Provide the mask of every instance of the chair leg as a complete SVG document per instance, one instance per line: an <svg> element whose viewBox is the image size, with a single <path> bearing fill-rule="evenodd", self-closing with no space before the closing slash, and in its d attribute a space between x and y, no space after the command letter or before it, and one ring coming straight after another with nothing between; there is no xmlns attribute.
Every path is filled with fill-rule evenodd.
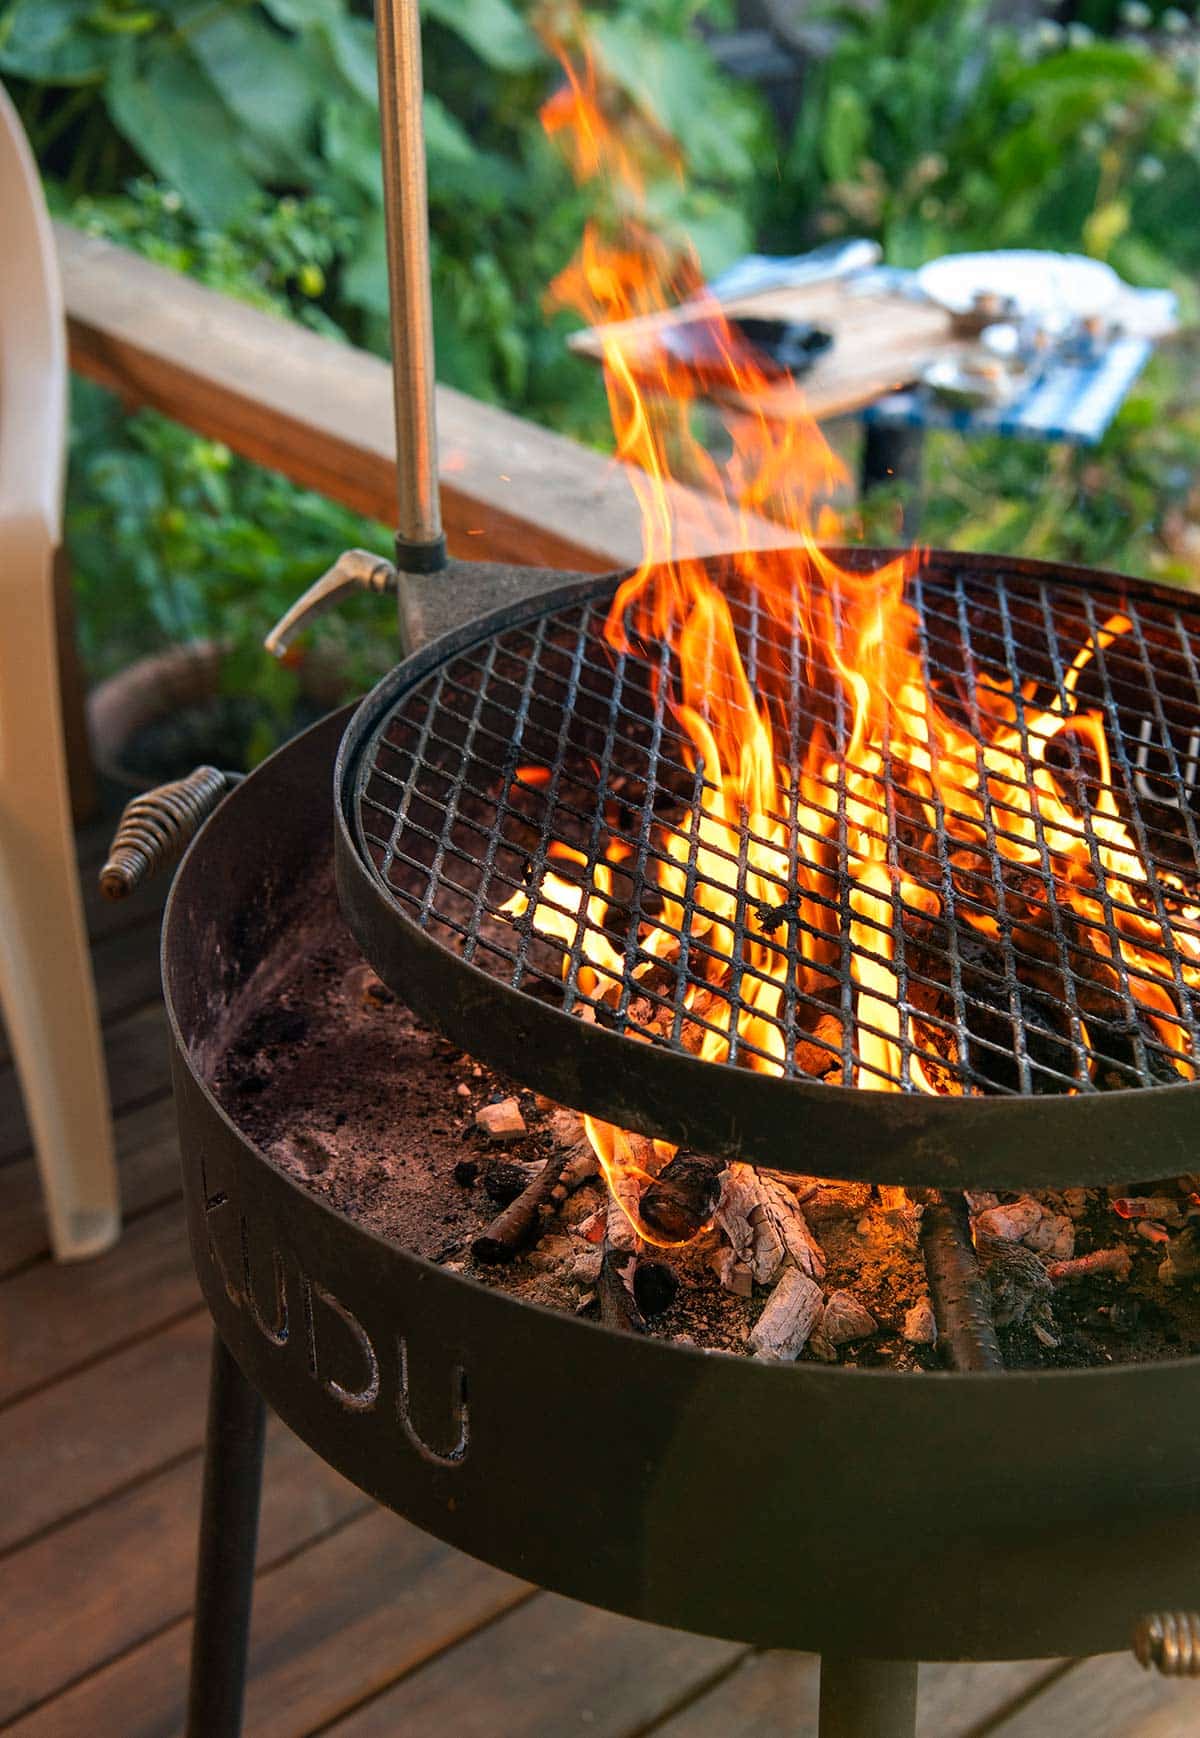
<svg viewBox="0 0 1200 1738"><path fill-rule="evenodd" d="M265 1410L263 1399L243 1375L218 1334L214 1330L188 1712L187 1738L239 1738L241 1730L262 1474Z"/></svg>
<svg viewBox="0 0 1200 1738"><path fill-rule="evenodd" d="M59 698L53 598L47 574L39 584L35 570L22 594L0 584L0 998L31 1129L45 1197L54 1256L61 1260L92 1256L111 1246L120 1232L120 1209L111 1115L92 975L75 859Z"/></svg>

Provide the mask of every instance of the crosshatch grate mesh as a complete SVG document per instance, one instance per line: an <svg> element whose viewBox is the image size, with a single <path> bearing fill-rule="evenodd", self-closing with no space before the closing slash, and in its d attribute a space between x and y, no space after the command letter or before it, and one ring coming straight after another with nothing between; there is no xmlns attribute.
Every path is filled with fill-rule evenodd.
<svg viewBox="0 0 1200 1738"><path fill-rule="evenodd" d="M1066 1093L1179 1082L1176 1061L1195 1046L1196 1015L1175 939L1200 906L1200 846L1194 789L1200 752L1200 611L1195 602L1127 582L1050 583L1040 574L932 559L910 584L925 678L943 711L982 745L987 738L976 704L980 681L1011 683L1023 761L1032 779L1028 717L1063 693L1073 659L1117 610L1132 627L1094 655L1077 683L1079 710L1101 714L1109 746L1113 796L1149 877L1099 892L1098 949L1076 918L1038 823L1040 864L1018 870L993 848L1018 818L995 801L986 810L987 847L965 850L935 789L937 826L909 824L902 768L885 763L877 822L894 880L889 935L899 1023L897 1089L914 1091L914 1057L938 1090L953 1093ZM398 914L505 984L644 1041L692 1050L720 1016L703 996L711 945L690 933L690 913L703 907L692 844L676 958L647 970L641 941L663 914L654 869L664 858L664 829L684 826L699 805L704 775L671 711L672 659L664 648L617 654L603 640L608 593L540 614L446 659L408 689L373 734L356 793L359 841ZM851 724L841 691L732 580L727 588L747 673L772 704L777 756L798 768L818 719L834 744L838 771L821 786L838 862L821 920L841 941L814 994L788 973L777 1017L788 1076L852 1082L858 1065L844 774ZM619 999L595 1000L579 984L589 901L580 899L564 971L564 950L498 909L520 888L537 904L548 872L589 884L614 840L624 849L602 931L621 961ZM1065 730L1050 750L1056 776L1082 822L1091 863L1101 847L1092 825L1101 769L1078 734ZM741 961L750 831L744 823L729 868L739 890L733 969L723 993L738 1015L755 972ZM793 959L802 948L805 923L786 873L777 877L778 904L755 919ZM1133 971L1118 961L1117 924L1122 905L1154 927L1153 965ZM1146 982L1172 998L1177 1037L1167 1043L1138 1002ZM791 864L801 860L807 845L794 784L785 821ZM735 1035L726 1065L746 1065L765 1052ZM940 917L900 893L901 878L938 898ZM550 852L556 840L583 854L584 867L565 864ZM995 933L984 938L968 916L987 912Z"/></svg>

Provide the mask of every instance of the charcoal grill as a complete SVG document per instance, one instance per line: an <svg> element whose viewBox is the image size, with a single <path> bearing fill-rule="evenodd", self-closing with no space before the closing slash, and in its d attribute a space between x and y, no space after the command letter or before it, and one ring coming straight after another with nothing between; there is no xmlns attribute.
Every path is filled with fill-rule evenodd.
<svg viewBox="0 0 1200 1738"><path fill-rule="evenodd" d="M164 921L163 956L192 1256L218 1333L200 1613L203 1738L237 1730L228 1705L254 1540L245 1520L257 1479L252 1388L311 1446L361 1488L442 1539L540 1585L635 1617L765 1645L817 1649L826 1656L827 1738L912 1738L912 1666L867 1671L868 1710L843 1723L835 1708L865 1682L846 1656L899 1661L1077 1655L1121 1648L1144 1612L1196 1603L1200 1592L1200 1486L1195 1465L1200 1359L1056 1372L906 1374L805 1363L780 1367L628 1334L525 1303L439 1267L373 1235L283 1174L230 1119L209 1085L220 1057L260 1006L331 887L333 768L346 718L333 717L284 749L229 794L200 833L178 872ZM738 1470L737 1524L714 1525L724 1472ZM1146 1111L1170 1087L1136 1094ZM967 1115L1007 1101L966 1101ZM895 1111L916 1100L878 1094Z"/></svg>
<svg viewBox="0 0 1200 1738"><path fill-rule="evenodd" d="M1153 1606L1191 1605L1200 1593L1199 1360L1055 1373L897 1375L808 1365L777 1368L630 1335L515 1301L380 1240L286 1178L221 1109L210 1085L218 1059L270 988L335 874L344 916L386 982L479 1055L560 1099L626 1126L773 1166L928 1187L950 1224L954 1189L1099 1182L1192 1166L1195 1086L1174 1077L1172 1048L1139 1020L1127 978L1103 1023L1079 1018L1086 963L1060 953L1061 996L1026 995L991 835L973 885L947 876L940 825L922 865L903 865L945 900L941 933L910 949L895 911L902 1034L897 1092L863 1091L753 1072L745 1042L722 1064L699 1062L682 1043L680 1008L697 963L689 941L656 1001L665 1018L646 1031L635 968L661 814L687 816L704 774L683 752L650 660L609 654L599 630L616 582L461 566L450 587L437 501L417 8L409 0L377 8L399 465L397 565L351 551L283 619L273 649L350 586L399 591L409 646L439 622L451 631L410 655L353 716L327 719L223 797L227 782L207 768L162 799L136 804L104 879L122 892L212 813L181 866L164 920L163 957L192 1257L216 1326L188 1733L194 1738L237 1738L240 1716L266 1399L296 1432L363 1489L441 1538L543 1585L634 1616L757 1643L822 1650L822 1738L913 1738L917 1659L1050 1656L1115 1649ZM1081 692L1103 715L1114 754L1114 794L1156 879L1104 903L1109 936L1125 897L1163 934L1161 979L1177 1000L1185 1045L1196 1037L1163 889L1199 869L1193 791L1200 738L1197 613L1187 601L1131 582L979 557L927 556L914 586L927 676L967 725L981 672L1061 690L1069 661L1118 600L1134 630L1093 660ZM588 1021L576 936L568 963L498 913L506 893L543 878L552 837L572 839L594 866L602 829L618 826L632 851L607 928L623 962L619 1004ZM776 681L793 752L812 723L789 656L719 562L713 575L730 590L751 678ZM1003 945L989 976L966 956L961 906L976 896L991 900ZM1200 1662L1200 1619L1146 1627L1144 1647L1178 1670ZM958 1072L956 1097L913 1092L912 1063L930 1046ZM727 1527L712 1527L714 1493L731 1465L753 1499ZM1061 938L1061 892L1044 854L1031 894ZM452 622L463 592L504 606L473 624ZM807 1015L794 990L779 1015L786 1052ZM799 919L781 885L775 933L791 949ZM854 994L845 951L834 975L844 1014ZM1066 769L1086 797L1097 774L1082 758ZM912 1017L922 987L938 991L933 1016ZM849 1021L843 1021L842 1069L855 1067ZM844 788L834 777L828 804L844 816ZM895 832L892 794L877 823Z"/></svg>

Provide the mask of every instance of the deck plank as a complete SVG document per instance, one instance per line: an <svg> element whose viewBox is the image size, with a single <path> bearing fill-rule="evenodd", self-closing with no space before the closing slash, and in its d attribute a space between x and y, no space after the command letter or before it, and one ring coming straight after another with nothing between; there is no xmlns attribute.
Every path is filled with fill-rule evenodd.
<svg viewBox="0 0 1200 1738"><path fill-rule="evenodd" d="M745 1651L736 1644L703 1638L618 1617L558 1596L543 1594L432 1662L329 1729L329 1738L415 1738L435 1732L468 1738L543 1738L585 1729L589 1738L622 1738L640 1732Z"/></svg>
<svg viewBox="0 0 1200 1738"><path fill-rule="evenodd" d="M177 1123L172 1098L166 1095L117 1119L116 1142L123 1214L127 1222L179 1196L181 1189ZM50 1252L40 1183L34 1159L27 1158L0 1169L0 1279Z"/></svg>
<svg viewBox="0 0 1200 1738"><path fill-rule="evenodd" d="M1098 1738L1195 1738L1200 1731L1200 1685L1194 1682L1167 1679L1139 1667L1130 1653L1079 1661L1028 1706L988 1731L988 1738Z"/></svg>
<svg viewBox="0 0 1200 1738"><path fill-rule="evenodd" d="M245 1722L246 1738L294 1738L316 1730L528 1596L524 1585L435 1541L387 1511L375 1509L261 1577L256 1586ZM16 1725L10 1738L79 1738L80 1734L120 1733L122 1738L178 1738L183 1724L191 1625L185 1620L94 1674Z"/></svg>
<svg viewBox="0 0 1200 1738"><path fill-rule="evenodd" d="M115 1249L94 1260L64 1267L45 1260L19 1272L0 1286L0 1405L49 1382L156 1329L195 1306L200 1295L191 1262L181 1203L172 1201L128 1225Z"/></svg>
<svg viewBox="0 0 1200 1738"><path fill-rule="evenodd" d="M709 1691L651 1730L655 1738L726 1738L739 1733L753 1734L753 1738L816 1738L820 1662L814 1655L772 1651L751 1654ZM1032 1689L1063 1669L1053 1661L959 1665L931 1664L920 1668L919 1738L972 1738Z"/></svg>
<svg viewBox="0 0 1200 1738"><path fill-rule="evenodd" d="M99 1015L106 1028L161 996L161 975L157 951L158 915L152 912L133 925L120 926L100 939L92 936L91 955ZM7 1035L0 1024L0 1067L7 1067L12 1061Z"/></svg>
<svg viewBox="0 0 1200 1738"><path fill-rule="evenodd" d="M202 1459L198 1454L45 1536L8 1558L0 1584L0 1720L13 1718L186 1613L191 1608ZM268 1430L260 1551L263 1565L279 1559L367 1506L367 1500L274 1420ZM124 1732L124 1722L93 1731Z"/></svg>
<svg viewBox="0 0 1200 1738"><path fill-rule="evenodd" d="M114 1116L165 1094L169 1087L167 1021L164 1007L157 1000L105 1028L104 1045ZM10 1067L0 1073L0 1167L30 1154L31 1145L15 1071Z"/></svg>
<svg viewBox="0 0 1200 1738"><path fill-rule="evenodd" d="M38 1532L109 1496L201 1445L203 1440L211 1326L207 1312L199 1308L192 1314L67 1380L57 1383L0 1412L0 1465L4 1470L4 1502L0 1509L0 1551L12 1549Z"/></svg>

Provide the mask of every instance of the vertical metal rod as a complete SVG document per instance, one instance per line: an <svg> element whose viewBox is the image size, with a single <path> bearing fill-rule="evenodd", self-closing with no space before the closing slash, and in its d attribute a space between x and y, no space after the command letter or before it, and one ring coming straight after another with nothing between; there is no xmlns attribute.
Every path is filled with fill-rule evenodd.
<svg viewBox="0 0 1200 1738"><path fill-rule="evenodd" d="M918 1663L911 1661L876 1660L825 1654L821 1658L819 1738L916 1738L917 1722Z"/></svg>
<svg viewBox="0 0 1200 1738"><path fill-rule="evenodd" d="M245 1377L215 1331L213 1341L186 1738L240 1738L250 1623L263 1456L265 1408L261 1397Z"/></svg>
<svg viewBox="0 0 1200 1738"><path fill-rule="evenodd" d="M423 128L423 82L418 0L376 0L376 25L397 459L397 564L403 572L431 572L445 566L446 552L440 513L425 151Z"/></svg>

